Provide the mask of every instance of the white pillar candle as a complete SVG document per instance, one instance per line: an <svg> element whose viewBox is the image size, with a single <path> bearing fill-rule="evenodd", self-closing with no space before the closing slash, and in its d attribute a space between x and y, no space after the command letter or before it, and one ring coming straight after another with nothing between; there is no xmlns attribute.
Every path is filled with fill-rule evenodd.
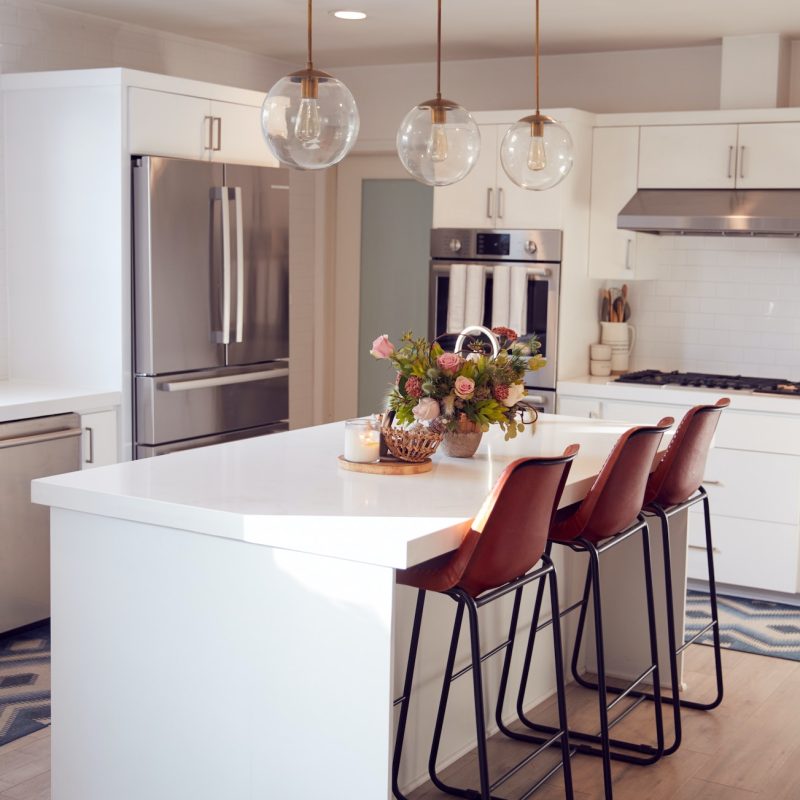
<svg viewBox="0 0 800 800"><path fill-rule="evenodd" d="M368 419L346 420L345 429L344 458L348 461L363 463L370 463L379 461L380 433L374 422Z"/></svg>

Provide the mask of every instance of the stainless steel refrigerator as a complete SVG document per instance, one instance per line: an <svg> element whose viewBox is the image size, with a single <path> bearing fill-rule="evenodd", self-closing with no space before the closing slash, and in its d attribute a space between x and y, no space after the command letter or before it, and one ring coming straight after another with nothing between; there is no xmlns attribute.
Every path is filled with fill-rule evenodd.
<svg viewBox="0 0 800 800"><path fill-rule="evenodd" d="M144 156L133 158L134 452L136 458L285 430L288 425L288 288L289 274L288 251L289 179L287 170Z"/></svg>

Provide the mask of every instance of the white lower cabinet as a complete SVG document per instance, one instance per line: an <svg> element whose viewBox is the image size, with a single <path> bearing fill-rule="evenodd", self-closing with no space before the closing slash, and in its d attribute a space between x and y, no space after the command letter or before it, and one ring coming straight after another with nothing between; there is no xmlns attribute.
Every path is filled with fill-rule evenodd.
<svg viewBox="0 0 800 800"><path fill-rule="evenodd" d="M81 414L81 426L83 430L82 447L82 468L86 469L118 463L118 429L116 408Z"/></svg>
<svg viewBox="0 0 800 800"><path fill-rule="evenodd" d="M797 525L788 525L725 516L715 513L715 505L712 499L712 533L716 582L786 593L796 593L799 549ZM702 504L689 514L689 554L687 570L689 578L706 581L708 576Z"/></svg>
<svg viewBox="0 0 800 800"><path fill-rule="evenodd" d="M710 504L716 580L725 584L788 593L797 593L800 561L800 417L726 409L722 415L705 470L704 481ZM665 416L673 416L678 423L689 407L558 394L558 413L639 424L653 424ZM705 581L708 577L702 503L690 510L688 577Z"/></svg>

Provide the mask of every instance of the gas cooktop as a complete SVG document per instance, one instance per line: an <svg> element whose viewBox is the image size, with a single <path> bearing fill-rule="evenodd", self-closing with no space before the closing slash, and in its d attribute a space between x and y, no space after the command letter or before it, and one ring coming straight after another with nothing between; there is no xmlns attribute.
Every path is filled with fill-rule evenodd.
<svg viewBox="0 0 800 800"><path fill-rule="evenodd" d="M617 382L647 385L675 385L685 387L711 388L722 390L740 390L758 393L800 396L800 383L780 379L695 373L685 373L676 371L666 372L655 370L645 370L622 375L617 378Z"/></svg>

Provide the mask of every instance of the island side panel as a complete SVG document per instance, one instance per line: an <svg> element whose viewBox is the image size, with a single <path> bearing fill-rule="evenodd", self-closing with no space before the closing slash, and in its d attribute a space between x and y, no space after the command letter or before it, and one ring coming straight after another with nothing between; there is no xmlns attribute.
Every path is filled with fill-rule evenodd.
<svg viewBox="0 0 800 800"><path fill-rule="evenodd" d="M374 800L387 796L391 741L392 620L393 574L391 569L286 551L172 529L52 509L53 664L52 800L196 800L334 797Z"/></svg>

